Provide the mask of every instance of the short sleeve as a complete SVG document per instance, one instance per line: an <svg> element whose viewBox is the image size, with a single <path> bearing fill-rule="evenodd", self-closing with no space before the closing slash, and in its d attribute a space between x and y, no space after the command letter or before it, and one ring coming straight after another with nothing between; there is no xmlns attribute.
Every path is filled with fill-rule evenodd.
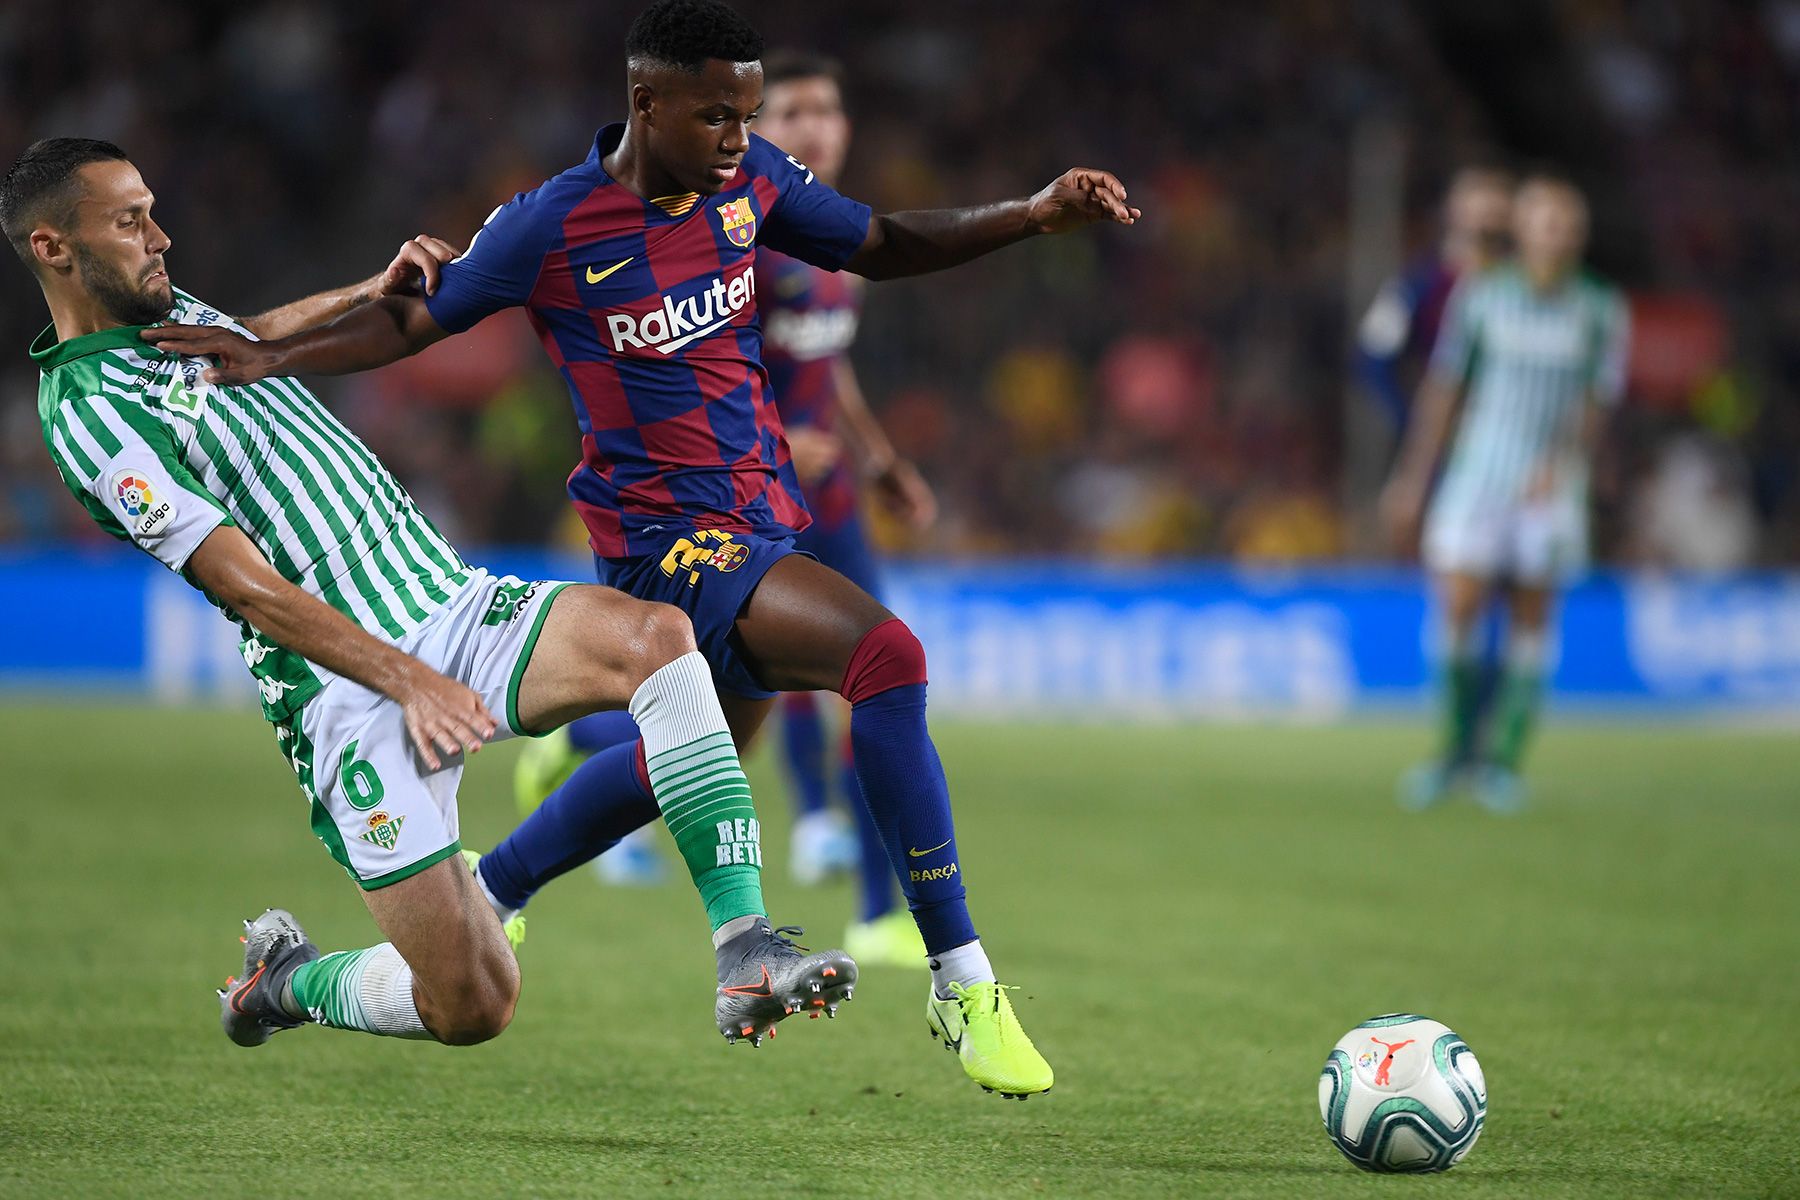
<svg viewBox="0 0 1800 1200"><path fill-rule="evenodd" d="M191 554L214 529L233 522L220 503L194 477L182 461L170 430L142 408L112 395L64 399L51 416L45 430L52 457L66 485L100 525L114 535L131 541L173 570L181 572Z"/></svg>
<svg viewBox="0 0 1800 1200"><path fill-rule="evenodd" d="M1594 363L1591 391L1595 402L1608 407L1615 407L1622 402L1626 387L1630 340L1630 323L1629 306L1617 291L1609 291L1605 296L1596 325Z"/></svg>
<svg viewBox="0 0 1800 1200"><path fill-rule="evenodd" d="M538 192L522 193L492 212L464 254L443 267L437 292L425 298L427 308L436 323L448 333L461 333L491 314L526 303L535 287L551 239L550 224L537 200Z"/></svg>
<svg viewBox="0 0 1800 1200"><path fill-rule="evenodd" d="M1416 312L1414 299L1403 280L1395 278L1382 287L1362 319L1358 329L1358 346L1365 354L1379 358L1394 358L1402 353L1410 336Z"/></svg>
<svg viewBox="0 0 1800 1200"><path fill-rule="evenodd" d="M845 197L820 181L803 164L764 139L752 136L758 153L757 169L777 187L777 198L765 215L765 228L760 238L762 245L823 269L838 271L866 241L871 217L870 206Z"/></svg>
<svg viewBox="0 0 1800 1200"><path fill-rule="evenodd" d="M1430 369L1435 375L1460 383L1467 381L1479 349L1477 286L1474 280L1466 278L1456 285L1447 301L1437 340L1431 356Z"/></svg>

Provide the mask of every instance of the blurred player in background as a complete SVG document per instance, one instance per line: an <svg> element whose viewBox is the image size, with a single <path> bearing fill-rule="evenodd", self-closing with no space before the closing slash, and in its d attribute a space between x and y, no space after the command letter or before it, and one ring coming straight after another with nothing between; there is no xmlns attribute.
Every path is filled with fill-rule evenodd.
<svg viewBox="0 0 1800 1200"><path fill-rule="evenodd" d="M780 691L835 690L849 701L857 777L930 956L927 1022L978 1084L1010 1096L1030 1096L1052 1086L1053 1072L1025 1034L971 921L945 774L927 727L925 651L907 626L855 583L794 549L791 538L810 523L761 360L754 255L766 245L822 267L881 280L945 269L1028 238L1139 218L1118 180L1104 171L1075 167L1032 196L967 208L878 214L830 188L802 163L749 131L763 100L760 34L718 0L656 0L627 33L628 121L601 129L586 160L499 208L426 298L389 298L327 326L270 345L203 329L156 332L155 344L217 357L211 378L226 383L299 369L337 373L370 369L417 352L497 311L523 305L570 390L584 452L567 488L587 526L601 580L637 596L675 603L690 614L739 746L750 742ZM482 879L503 903L525 897L647 820L642 741L594 755L480 865Z"/></svg>
<svg viewBox="0 0 1800 1200"><path fill-rule="evenodd" d="M1417 546L1423 519L1423 559L1436 579L1443 615L1443 736L1439 753L1402 780L1402 803L1424 808L1443 800L1466 771L1480 802L1493 811L1512 812L1524 802L1518 770L1542 700L1556 592L1587 565L1588 476L1606 412L1623 398L1629 318L1621 293L1581 269L1589 218L1585 196L1566 179L1541 174L1525 180L1514 201L1517 260L1457 284L1404 445L1382 500L1383 516L1398 545ZM1504 602L1506 619L1500 682L1491 692L1483 688L1478 639L1484 613L1495 602ZM1451 450L1440 480L1436 475L1446 446Z"/></svg>
<svg viewBox="0 0 1800 1200"><path fill-rule="evenodd" d="M62 480L99 526L185 576L242 629L241 651L278 740L312 806L311 830L357 884L386 942L322 956L289 913L276 908L245 924L243 973L219 991L222 1027L236 1044L252 1046L307 1021L390 1036L466 1044L494 1038L511 1020L520 987L511 941L523 931L474 877L460 847L457 794L465 758L487 741L544 730L601 707L629 706L649 747L649 783L691 868L720 949L745 927L765 928L754 807L692 626L675 607L638 601L608 587L506 578L466 565L383 466L293 377L233 386L202 380L203 359L150 348L141 335L168 319L264 339L297 333L436 277L448 246L416 238L378 278L239 321L172 287L166 256L172 243L151 215L155 198L121 149L107 142L60 137L27 148L0 183L0 225L41 286L54 322L30 349L41 372L39 411L44 439ZM855 965L838 951L805 956L780 939L760 938L759 989L720 988L714 1003L720 1027L760 1038L799 1007L793 997L847 999Z"/></svg>
<svg viewBox="0 0 1800 1200"><path fill-rule="evenodd" d="M892 513L916 530L929 526L936 517L936 498L914 465L899 455L867 405L848 354L860 316L862 281L768 250L756 262L765 341L764 360L813 522L796 537L795 545L879 598L880 575L860 514L860 485L865 479ZM845 841L841 813L829 805L832 776L855 821L860 887L859 915L844 937L858 961L924 968L926 955L916 927L901 905L879 836L857 785L845 711L840 711L842 750L832 756L819 701L826 693L792 692L782 698L783 744L798 807L790 867L802 883L820 878L834 866L832 849ZM849 149L851 126L843 104L841 67L832 59L787 51L765 59L761 131L769 140L808 164L823 182L836 188Z"/></svg>
<svg viewBox="0 0 1800 1200"><path fill-rule="evenodd" d="M1511 246L1511 209L1514 181L1508 173L1492 167L1465 167L1454 175L1443 202L1443 235L1433 252L1419 257L1380 290L1360 324L1357 341L1359 369L1365 384L1397 432L1407 425L1411 396L1435 347L1446 303L1458 279L1491 268L1505 256Z"/></svg>

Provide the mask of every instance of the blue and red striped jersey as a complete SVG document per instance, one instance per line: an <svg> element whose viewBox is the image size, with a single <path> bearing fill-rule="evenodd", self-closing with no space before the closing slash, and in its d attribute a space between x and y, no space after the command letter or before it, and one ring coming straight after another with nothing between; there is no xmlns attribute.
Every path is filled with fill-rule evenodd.
<svg viewBox="0 0 1800 1200"><path fill-rule="evenodd" d="M785 428L811 427L829 433L835 430L838 400L838 365L845 359L856 334L861 304L860 281L766 249L758 258L756 272L765 343L764 359L777 407ZM854 469L847 460L842 460L822 478L805 485L805 499L815 521L834 529L854 514L858 499Z"/></svg>
<svg viewBox="0 0 1800 1200"><path fill-rule="evenodd" d="M642 199L606 174L602 161L619 145L624 125L601 129L588 159L495 210L463 256L447 266L427 308L446 332L461 332L496 310L522 305L569 389L581 435L582 457L566 484L597 555L622 558L661 550L670 530L715 528L781 539L809 524L764 366L754 267L759 244L835 271L862 245L871 210L822 184L804 166L755 134L739 172L721 193Z"/></svg>

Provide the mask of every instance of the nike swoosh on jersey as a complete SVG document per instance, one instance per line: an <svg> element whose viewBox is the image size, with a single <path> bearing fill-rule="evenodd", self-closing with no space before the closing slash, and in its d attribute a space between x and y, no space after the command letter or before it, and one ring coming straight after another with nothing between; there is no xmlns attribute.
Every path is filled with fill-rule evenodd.
<svg viewBox="0 0 1800 1200"><path fill-rule="evenodd" d="M586 269L585 279L588 284L597 284L635 259L635 255L625 259L602 271L597 271L591 266Z"/></svg>
<svg viewBox="0 0 1800 1200"><path fill-rule="evenodd" d="M946 841L926 850L921 850L909 847L908 854L913 857L924 857L948 846L953 839L946 839Z"/></svg>

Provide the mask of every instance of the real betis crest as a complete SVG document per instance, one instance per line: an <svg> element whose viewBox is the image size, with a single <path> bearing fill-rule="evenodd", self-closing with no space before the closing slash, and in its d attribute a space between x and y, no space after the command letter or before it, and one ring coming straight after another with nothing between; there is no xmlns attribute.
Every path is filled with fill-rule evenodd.
<svg viewBox="0 0 1800 1200"><path fill-rule="evenodd" d="M368 818L368 829L358 835L361 839L379 847L385 851L391 851L397 843L404 820L404 815L391 818L383 811L378 811Z"/></svg>

